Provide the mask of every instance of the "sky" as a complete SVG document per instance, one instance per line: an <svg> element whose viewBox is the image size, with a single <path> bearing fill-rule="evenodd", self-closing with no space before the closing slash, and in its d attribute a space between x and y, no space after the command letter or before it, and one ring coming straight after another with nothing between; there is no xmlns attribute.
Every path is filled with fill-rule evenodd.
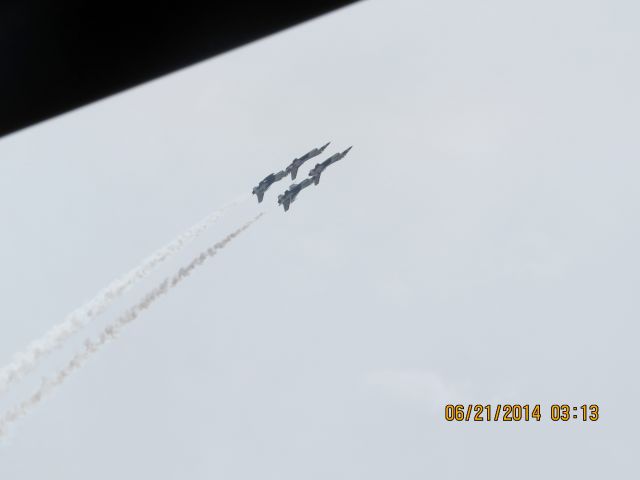
<svg viewBox="0 0 640 480"><path fill-rule="evenodd" d="M637 2L564 0L525 2L455 0L450 2L367 0L1 139L0 144L0 293L0 365L114 279L212 211L255 186L265 175L284 168L292 159L331 140L326 155L354 146L348 157L326 170L319 185L303 191L285 215L275 201L291 180L273 185L260 206L252 199L232 209L205 234L120 300L0 400L0 413L29 394L81 349L85 337L96 333L166 277L259 212L267 214L127 328L29 415L14 424L0 446L0 478L31 479L191 478L280 479L634 478L640 474L638 447L639 268L640 44ZM542 404L541 422L446 422L445 404ZM549 408L556 403L600 405L598 422L552 422ZM297 174L303 179L315 158Z"/></svg>

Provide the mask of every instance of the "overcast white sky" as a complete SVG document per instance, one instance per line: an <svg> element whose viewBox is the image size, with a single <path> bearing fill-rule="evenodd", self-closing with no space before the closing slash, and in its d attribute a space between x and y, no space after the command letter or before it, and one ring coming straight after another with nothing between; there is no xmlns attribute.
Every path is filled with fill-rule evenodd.
<svg viewBox="0 0 640 480"><path fill-rule="evenodd" d="M355 145L349 156L326 171L319 186L303 191L286 216L273 205L286 180L266 193L266 217L137 321L30 416L15 424L0 450L0 479L224 479L633 478L640 474L638 454L639 277L640 37L637 2L566 0L527 2L457 0L448 2L372 0L348 8L0 140L0 364L116 277L216 208L313 147L332 141L327 154ZM95 333L158 281L260 210L254 200L234 210L194 245L125 298L0 401L0 412L37 387L41 376L54 372L80 347L85 334ZM542 403L544 419L540 423L452 424L442 418L446 402ZM550 403L600 404L600 422L557 424L547 418Z"/></svg>

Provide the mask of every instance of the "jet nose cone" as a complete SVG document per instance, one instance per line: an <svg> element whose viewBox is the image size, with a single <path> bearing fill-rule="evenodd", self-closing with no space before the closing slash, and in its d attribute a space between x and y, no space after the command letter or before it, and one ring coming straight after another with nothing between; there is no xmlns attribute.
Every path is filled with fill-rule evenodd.
<svg viewBox="0 0 640 480"><path fill-rule="evenodd" d="M343 153L343 155L345 155L351 150L353 146L351 146L347 148Z"/></svg>
<svg viewBox="0 0 640 480"><path fill-rule="evenodd" d="M323 152L328 146L331 142L329 142L327 143L320 148L320 151Z"/></svg>

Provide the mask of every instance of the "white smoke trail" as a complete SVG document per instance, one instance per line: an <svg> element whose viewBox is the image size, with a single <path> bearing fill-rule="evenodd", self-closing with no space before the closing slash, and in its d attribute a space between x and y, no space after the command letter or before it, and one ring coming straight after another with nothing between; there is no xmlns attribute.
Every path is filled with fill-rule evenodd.
<svg viewBox="0 0 640 480"><path fill-rule="evenodd" d="M135 320L140 314L173 288L184 280L197 268L210 258L214 256L232 240L258 220L265 213L261 213L254 218L196 257L187 265L179 269L177 273L171 277L167 278L148 293L142 300L105 328L95 340L87 339L83 350L76 354L53 378L43 379L41 387L28 398L5 413L0 420L0 438L4 435L9 425L27 414L52 392L55 388L59 386L75 371L81 368L90 357L111 341L115 339L124 327Z"/></svg>
<svg viewBox="0 0 640 480"><path fill-rule="evenodd" d="M248 194L240 197L207 216L168 244L156 251L129 272L113 281L88 302L72 312L59 324L55 326L42 337L32 342L22 351L15 354L11 362L0 370L0 396L6 392L10 385L20 380L34 368L42 358L62 345L64 341L87 325L94 318L105 311L114 301L138 282L146 277L160 264L180 251L184 246L192 241L200 235L218 219L229 208L250 198Z"/></svg>

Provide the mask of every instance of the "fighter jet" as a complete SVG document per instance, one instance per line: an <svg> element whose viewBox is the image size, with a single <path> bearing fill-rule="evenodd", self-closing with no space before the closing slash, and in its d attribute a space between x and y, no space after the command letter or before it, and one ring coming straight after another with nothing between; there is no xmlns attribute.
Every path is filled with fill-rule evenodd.
<svg viewBox="0 0 640 480"><path fill-rule="evenodd" d="M272 184L278 181L287 176L287 171L281 171L279 172L270 174L266 177L255 187L253 189L252 193L256 195L259 203L263 201L264 194Z"/></svg>
<svg viewBox="0 0 640 480"><path fill-rule="evenodd" d="M309 176L312 178L315 185L319 184L321 174L327 167L336 162L342 159L350 150L353 147L351 146L341 153L337 153L333 155L324 161L315 165L309 172Z"/></svg>
<svg viewBox="0 0 640 480"><path fill-rule="evenodd" d="M301 190L307 187L312 184L312 178L308 178L297 184L293 184L282 194L278 196L278 203L284 207L284 212L288 211L290 204L294 202L297 196Z"/></svg>
<svg viewBox="0 0 640 480"><path fill-rule="evenodd" d="M302 156L293 160L292 162L286 169L287 174L291 172L291 179L294 180L296 179L298 169L308 160L322 153L326 148L330 142L319 148L315 148Z"/></svg>

